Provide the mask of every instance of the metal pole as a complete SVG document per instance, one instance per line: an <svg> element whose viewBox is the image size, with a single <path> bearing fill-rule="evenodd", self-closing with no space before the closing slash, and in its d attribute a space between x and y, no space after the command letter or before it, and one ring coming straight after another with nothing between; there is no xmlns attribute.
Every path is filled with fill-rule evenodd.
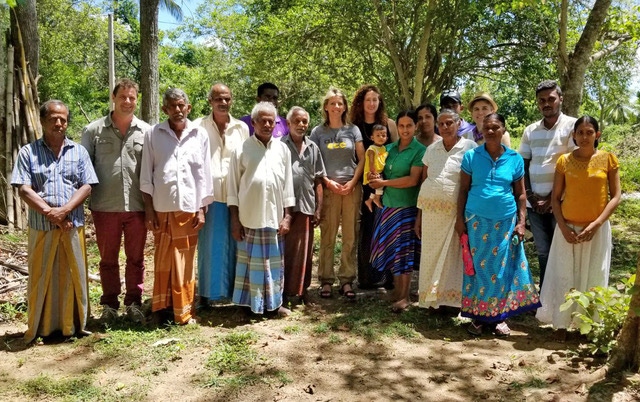
<svg viewBox="0 0 640 402"><path fill-rule="evenodd" d="M115 85L115 64L114 43L113 14L109 14L108 18L109 56L109 64L108 68L109 74L109 95L110 95ZM113 112L114 106L110 96L109 97L110 101L109 102L110 107L108 108Z"/></svg>

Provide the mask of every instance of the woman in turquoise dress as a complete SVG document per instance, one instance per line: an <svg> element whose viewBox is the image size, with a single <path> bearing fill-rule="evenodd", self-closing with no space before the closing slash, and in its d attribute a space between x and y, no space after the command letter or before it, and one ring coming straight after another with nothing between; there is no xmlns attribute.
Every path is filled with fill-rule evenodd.
<svg viewBox="0 0 640 402"><path fill-rule="evenodd" d="M490 329L498 336L510 335L510 330L504 319L540 307L539 297L533 282L522 244L525 228L526 199L524 181L524 162L519 154L500 143L505 130L504 116L494 113L485 117L483 127L485 144L469 151L464 155L461 167L460 187L455 228L459 236L467 234L475 272L471 276L465 272L463 279L461 315L473 319L467 331L477 336Z"/></svg>

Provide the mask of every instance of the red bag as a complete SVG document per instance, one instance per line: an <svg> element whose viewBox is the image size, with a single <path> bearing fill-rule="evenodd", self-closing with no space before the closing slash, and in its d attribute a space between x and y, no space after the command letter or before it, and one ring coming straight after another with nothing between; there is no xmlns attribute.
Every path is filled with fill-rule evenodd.
<svg viewBox="0 0 640 402"><path fill-rule="evenodd" d="M469 234L465 233L460 236L460 241L462 249L462 256L465 274L471 276L475 274L475 271L473 265L473 261L472 256L470 251L468 235Z"/></svg>

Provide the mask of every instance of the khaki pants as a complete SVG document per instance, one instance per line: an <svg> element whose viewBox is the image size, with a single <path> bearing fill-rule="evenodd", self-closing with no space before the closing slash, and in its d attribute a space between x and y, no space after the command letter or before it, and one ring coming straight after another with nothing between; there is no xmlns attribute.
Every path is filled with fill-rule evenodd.
<svg viewBox="0 0 640 402"><path fill-rule="evenodd" d="M356 277L356 257L358 232L360 217L360 207L363 188L357 184L353 192L348 195L339 195L325 189L324 193L322 215L320 226L321 232L318 278L321 284L333 284L335 280L335 274L333 266L336 238L338 227L342 226L342 249L340 259L340 266L338 270L338 277L340 285L353 282Z"/></svg>

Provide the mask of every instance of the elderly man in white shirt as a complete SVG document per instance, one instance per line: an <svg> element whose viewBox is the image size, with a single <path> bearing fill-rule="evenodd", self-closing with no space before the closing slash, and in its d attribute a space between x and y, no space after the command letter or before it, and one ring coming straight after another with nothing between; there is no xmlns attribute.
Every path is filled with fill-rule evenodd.
<svg viewBox="0 0 640 402"><path fill-rule="evenodd" d="M295 204L290 153L285 143L271 139L277 113L274 106L267 102L260 102L252 109L251 120L255 134L245 141L242 147L233 152L227 182L227 203L230 210L232 235L238 243L237 259L234 288L232 300L234 304L250 307L253 313L262 314L266 311L276 311L281 315L286 315L291 312L282 306L283 298L284 271L283 240L290 228L292 208Z"/></svg>
<svg viewBox="0 0 640 402"><path fill-rule="evenodd" d="M171 88L164 93L162 110L169 116L168 121L157 124L145 135L140 180L145 206L145 226L154 233L154 283L152 309L157 318L162 318L162 312L172 312L174 321L179 324L187 324L192 320L195 291L195 277L194 262L199 230L204 226L206 206L213 201L213 188L210 164L211 160L209 141L206 131L189 121L187 117L191 109L187 95L181 89Z"/></svg>
<svg viewBox="0 0 640 402"><path fill-rule="evenodd" d="M207 116L193 122L204 128L208 134L211 153L211 172L213 180L214 196L214 201L208 208L204 228L199 232L198 247L198 292L201 306L207 306L210 302L219 300L230 299L232 295L236 261L236 242L231 235L229 209L227 205L227 179L231 156L234 150L238 149L249 136L249 129L245 123L231 116L230 109L233 101L231 90L225 85L221 83L216 83L211 88L208 99L212 112Z"/></svg>

